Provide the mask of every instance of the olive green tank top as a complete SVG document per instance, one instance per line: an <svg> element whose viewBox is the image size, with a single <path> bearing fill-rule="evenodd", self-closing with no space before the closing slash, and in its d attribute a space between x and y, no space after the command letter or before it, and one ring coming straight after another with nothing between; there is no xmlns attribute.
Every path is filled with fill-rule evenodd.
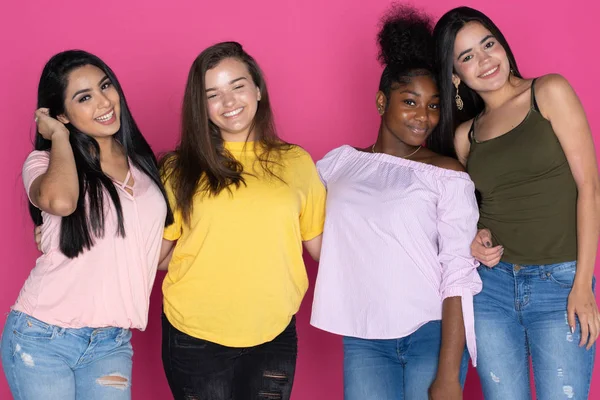
<svg viewBox="0 0 600 400"><path fill-rule="evenodd" d="M489 228L492 234L494 244L505 246L502 261L524 265L549 264L577 260L577 250L576 219L577 215L577 188L565 155L550 122L541 115L537 106L534 91L534 80L531 87L531 107L526 117L518 126L501 136L482 142L476 141L474 128L476 117L469 133L471 147L467 162L467 170L481 196L479 228Z"/></svg>

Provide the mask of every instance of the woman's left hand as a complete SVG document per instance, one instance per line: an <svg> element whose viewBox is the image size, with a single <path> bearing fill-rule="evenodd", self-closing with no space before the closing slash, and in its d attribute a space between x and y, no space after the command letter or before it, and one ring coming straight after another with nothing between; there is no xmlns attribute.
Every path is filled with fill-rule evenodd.
<svg viewBox="0 0 600 400"><path fill-rule="evenodd" d="M587 285L579 285L576 283L571 290L568 299L567 309L568 315L568 323L573 333L576 327L576 316L579 320L581 331L581 339L579 345L581 347L587 344L587 351L591 348L597 339L600 333L600 316L591 284Z"/></svg>
<svg viewBox="0 0 600 400"><path fill-rule="evenodd" d="M432 384L429 389L429 400L463 400L462 392L463 393L459 380L444 381L446 380L440 380L436 378Z"/></svg>

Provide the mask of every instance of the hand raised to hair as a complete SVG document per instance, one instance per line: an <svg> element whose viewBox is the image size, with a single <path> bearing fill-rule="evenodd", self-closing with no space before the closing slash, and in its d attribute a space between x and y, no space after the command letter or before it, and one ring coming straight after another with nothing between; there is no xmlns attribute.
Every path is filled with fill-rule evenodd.
<svg viewBox="0 0 600 400"><path fill-rule="evenodd" d="M44 139L48 140L52 140L55 134L64 134L68 135L69 132L65 125L58 120L49 116L49 108L40 108L35 111L35 121L37 125L37 129Z"/></svg>

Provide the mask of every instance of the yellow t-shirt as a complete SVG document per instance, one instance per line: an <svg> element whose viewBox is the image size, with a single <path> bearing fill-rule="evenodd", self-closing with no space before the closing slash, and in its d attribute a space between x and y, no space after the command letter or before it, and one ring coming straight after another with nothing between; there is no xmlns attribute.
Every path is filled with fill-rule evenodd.
<svg viewBox="0 0 600 400"><path fill-rule="evenodd" d="M176 209L171 184L167 180L166 188L176 221L164 231L164 239L178 240L163 285L164 311L170 323L179 330L191 336L231 347L250 347L270 341L283 331L297 311L309 284L302 256L302 241L311 240L322 233L325 216L326 192L311 158L307 152L296 146L282 154L282 167L275 171L285 182L265 175L255 158L252 143L225 142L226 147L251 175L245 174L246 186L231 187L232 191L224 190L217 196L196 194L189 226L183 222L180 212Z"/></svg>

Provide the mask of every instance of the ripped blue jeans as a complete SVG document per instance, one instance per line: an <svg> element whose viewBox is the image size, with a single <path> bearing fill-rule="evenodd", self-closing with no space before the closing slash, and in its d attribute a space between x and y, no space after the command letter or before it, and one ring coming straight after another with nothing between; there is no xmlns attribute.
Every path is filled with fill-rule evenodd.
<svg viewBox="0 0 600 400"><path fill-rule="evenodd" d="M474 297L475 327L477 337L478 363L477 369L486 400L531 400L529 357L531 357L537 398L544 400L567 399L588 399L595 354L595 345L589 350L578 346L581 336L581 331L578 320L575 332L571 333L567 320L567 299L575 278L576 262L567 262L558 264L525 266L501 262L492 269L481 265L478 270L483 284L483 291Z"/></svg>
<svg viewBox="0 0 600 400"><path fill-rule="evenodd" d="M131 400L131 380L132 360L131 333L128 329L116 328L92 328L70 329L47 324L21 312L13 311L9 314L4 329L0 349L3 368L14 400Z"/></svg>

